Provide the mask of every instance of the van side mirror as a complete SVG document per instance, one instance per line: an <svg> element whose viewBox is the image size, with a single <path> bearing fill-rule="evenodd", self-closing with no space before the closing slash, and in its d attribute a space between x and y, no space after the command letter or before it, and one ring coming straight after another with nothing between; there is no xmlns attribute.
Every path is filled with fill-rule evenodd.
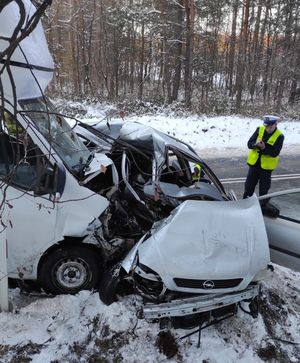
<svg viewBox="0 0 300 363"><path fill-rule="evenodd" d="M55 163L53 167L50 163L43 172L35 189L35 195L40 195L51 194L55 199L58 193L61 196L64 190L66 178L66 172L64 166L60 164Z"/></svg>
<svg viewBox="0 0 300 363"><path fill-rule="evenodd" d="M61 164L55 163L54 168L53 179L54 177L53 189L53 193L54 195L58 193L59 193L60 197L62 195L65 187L66 178L66 174L65 167Z"/></svg>

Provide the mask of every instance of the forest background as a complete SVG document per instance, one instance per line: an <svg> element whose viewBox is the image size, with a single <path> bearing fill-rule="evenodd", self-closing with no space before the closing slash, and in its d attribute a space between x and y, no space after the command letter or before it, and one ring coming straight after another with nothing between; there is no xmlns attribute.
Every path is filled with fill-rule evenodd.
<svg viewBox="0 0 300 363"><path fill-rule="evenodd" d="M55 79L52 85L51 94L68 99L120 102L132 107L150 102L159 105L170 105L184 107L200 114L229 114L236 113L252 115L271 113L280 113L293 118L300 117L300 51L299 0L200 0L54 0L43 20L52 53L57 67Z"/></svg>

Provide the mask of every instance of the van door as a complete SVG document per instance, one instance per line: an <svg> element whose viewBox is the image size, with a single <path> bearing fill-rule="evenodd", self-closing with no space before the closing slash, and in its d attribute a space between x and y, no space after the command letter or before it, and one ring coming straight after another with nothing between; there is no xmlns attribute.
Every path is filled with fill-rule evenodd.
<svg viewBox="0 0 300 363"><path fill-rule="evenodd" d="M28 134L14 119L6 110L3 114L2 129L0 136L0 160L1 198L8 206L7 238L8 246L8 267L9 277L31 279L37 279L37 267L40 257L47 248L54 243L56 219L57 215L57 204L50 199L51 183L51 173L53 169L46 156L41 151Z"/></svg>

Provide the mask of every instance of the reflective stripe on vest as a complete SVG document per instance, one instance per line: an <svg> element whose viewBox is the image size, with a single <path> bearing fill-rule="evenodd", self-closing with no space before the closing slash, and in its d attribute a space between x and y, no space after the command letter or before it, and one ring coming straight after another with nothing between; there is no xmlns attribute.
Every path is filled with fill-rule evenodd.
<svg viewBox="0 0 300 363"><path fill-rule="evenodd" d="M274 157L267 155L261 154L261 168L267 170L273 170L277 167L279 159L279 157ZM250 149L247 160L248 165L255 165L259 157L260 153L259 154L260 149ZM269 139L268 138L267 144L273 146L278 138L281 134L281 130L277 129ZM265 130L265 126L260 126L258 136L256 142L258 142L262 140Z"/></svg>

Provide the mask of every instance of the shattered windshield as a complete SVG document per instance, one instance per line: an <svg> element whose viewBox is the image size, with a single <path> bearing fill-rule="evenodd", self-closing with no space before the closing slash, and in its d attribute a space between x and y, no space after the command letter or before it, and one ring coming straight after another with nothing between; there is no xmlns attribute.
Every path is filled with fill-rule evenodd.
<svg viewBox="0 0 300 363"><path fill-rule="evenodd" d="M84 167L90 159L90 152L62 116L58 114L51 102L47 99L47 105L46 105L43 98L19 101L24 110L29 112L23 113L32 120L46 139L66 164L68 168L77 171Z"/></svg>

